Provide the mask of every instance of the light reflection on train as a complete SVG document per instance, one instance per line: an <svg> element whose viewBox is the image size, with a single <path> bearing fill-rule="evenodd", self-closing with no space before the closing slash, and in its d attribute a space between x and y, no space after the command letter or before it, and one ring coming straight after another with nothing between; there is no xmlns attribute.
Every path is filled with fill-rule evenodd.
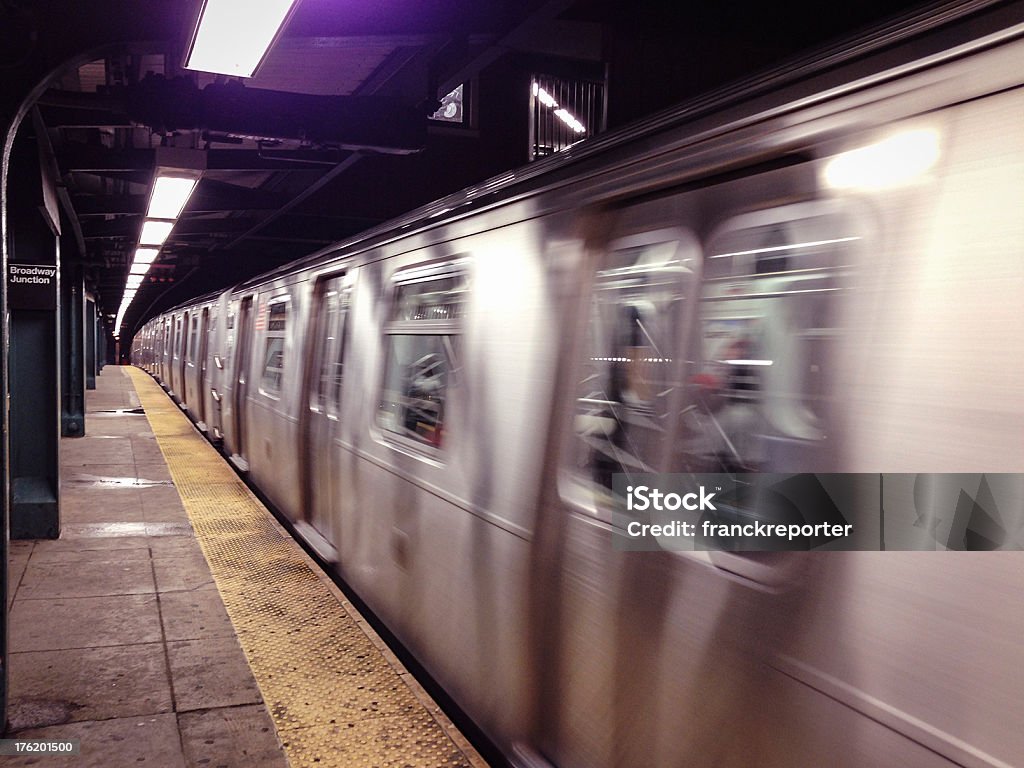
<svg viewBox="0 0 1024 768"><path fill-rule="evenodd" d="M1019 25L913 65L868 59L717 111L669 116L582 145L489 187L441 201L398 222L257 280L191 302L152 320L135 338L133 360L155 374L419 660L504 751L523 763L572 767L621 766L1024 765L1024 604L1020 599L1024 560L1011 553L787 553L767 560L735 554L619 552L611 548L610 475L647 471L1024 472L1024 87L1024 46Z"/></svg>

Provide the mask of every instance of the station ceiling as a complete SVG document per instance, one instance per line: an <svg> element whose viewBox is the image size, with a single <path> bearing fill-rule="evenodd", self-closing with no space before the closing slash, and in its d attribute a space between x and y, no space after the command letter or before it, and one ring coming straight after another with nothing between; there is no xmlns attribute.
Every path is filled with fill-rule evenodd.
<svg viewBox="0 0 1024 768"><path fill-rule="evenodd" d="M242 82L180 68L199 4L184 1L159 40L131 40L66 69L40 98L32 118L38 140L53 149L74 246L61 251L82 259L104 315L115 315L138 238L155 169L172 149L195 151L205 168L201 181L126 316L126 336L148 316L169 305L272 268L527 160L521 137L528 117L498 94L523 71L553 69L607 78L610 128L742 75L915 4L872 3L823 15L809 1L790 4L786 10L752 2L739 7L641 0L628 4L598 0L373 0L300 0L295 12L254 78ZM442 96L466 82L466 123L462 127L429 121ZM59 35L62 19L33 16L30 3L2 0L5 21L40 25L49 36ZM109 4L96 0L94 24L102 24Z"/></svg>

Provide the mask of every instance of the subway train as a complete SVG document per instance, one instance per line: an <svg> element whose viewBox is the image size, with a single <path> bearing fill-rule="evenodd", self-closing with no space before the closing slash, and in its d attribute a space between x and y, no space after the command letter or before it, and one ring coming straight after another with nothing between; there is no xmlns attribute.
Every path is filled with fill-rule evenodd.
<svg viewBox="0 0 1024 768"><path fill-rule="evenodd" d="M991 473L1019 507L1024 446L1024 5L959 3L849 46L595 138L454 195L256 279L187 302L149 320L133 337L132 361L157 377L175 398L514 765L583 768L663 766L1024 766L1024 554L1005 551L628 552L616 547L611 475L641 472ZM1001 548L1020 550L1024 537L1015 530Z"/></svg>

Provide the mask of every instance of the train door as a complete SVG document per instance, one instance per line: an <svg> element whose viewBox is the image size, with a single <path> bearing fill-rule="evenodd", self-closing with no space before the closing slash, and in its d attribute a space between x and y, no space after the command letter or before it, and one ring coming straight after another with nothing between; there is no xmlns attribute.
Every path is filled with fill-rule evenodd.
<svg viewBox="0 0 1024 768"><path fill-rule="evenodd" d="M163 336L162 329L157 321L153 321L151 329L151 333L153 344L153 355L150 361L149 369L151 374L159 376L160 367L163 351Z"/></svg>
<svg viewBox="0 0 1024 768"><path fill-rule="evenodd" d="M182 370L184 363L185 342L184 338L183 315L179 313L173 317L173 358L170 368L170 377L171 393L180 401L184 396L184 387L182 377Z"/></svg>
<svg viewBox="0 0 1024 768"><path fill-rule="evenodd" d="M195 414L201 429L206 430L206 394L209 388L207 377L207 361L209 346L210 308L205 306L202 311L199 332L200 341L197 362L198 367L196 407Z"/></svg>
<svg viewBox="0 0 1024 768"><path fill-rule="evenodd" d="M538 702L541 749L559 764L594 765L672 764L674 755L718 750L723 765L766 746L755 729L725 746L709 737L717 721L749 721L758 714L750 690L775 691L776 680L765 675L765 660L791 643L799 630L779 606L797 607L806 595L794 588L810 561L797 553L719 552L706 543L667 536L643 545L627 539L611 484L614 474L642 482L647 473L713 474L833 471L840 466L831 445L843 443L830 397L848 378L835 370L850 263L867 230L838 204L811 198L815 177L805 165L772 170L625 208L609 219L610 237L591 259L572 378L574 409L566 414L555 505L543 519L559 542L539 600L550 601L543 638L558 637L555 647L537 650L545 665L540 674L560 693ZM731 520L757 519L759 509L738 502L726 508ZM786 764L819 764L807 754ZM671 728L667 717L688 723L687 729ZM770 208L775 200L804 200ZM649 546L643 554L624 551Z"/></svg>
<svg viewBox="0 0 1024 768"><path fill-rule="evenodd" d="M253 329L253 294L242 297L238 320L236 354L234 366L233 407L233 434L235 441L235 452L229 459L242 471L248 471L249 465L246 456L246 425L249 371Z"/></svg>
<svg viewBox="0 0 1024 768"><path fill-rule="evenodd" d="M188 337L185 370L186 375L185 396L185 401L192 416L197 419L201 406L202 391L201 368L201 362L198 356L200 347L200 314L196 311L191 311L187 326Z"/></svg>
<svg viewBox="0 0 1024 768"><path fill-rule="evenodd" d="M187 311L179 318L179 335L180 357L177 369L177 390L180 403L185 404L188 398L187 383L190 350L190 325L191 313Z"/></svg>
<svg viewBox="0 0 1024 768"><path fill-rule="evenodd" d="M348 291L343 273L319 278L314 289L312 364L307 374L304 438L302 443L305 454L302 461L305 519L297 523L298 528L312 527L313 531L300 531L325 559L336 560L337 533L332 503L337 494L338 473L332 470L336 456L335 445L340 413L348 302Z"/></svg>
<svg viewBox="0 0 1024 768"><path fill-rule="evenodd" d="M222 404L224 387L225 365L223 354L224 348L223 332L219 326L221 315L224 311L222 302L219 301L212 307L206 333L207 341L207 378L205 395L206 399L206 421L210 435L216 440L223 440L223 408Z"/></svg>
<svg viewBox="0 0 1024 768"><path fill-rule="evenodd" d="M612 545L613 476L666 472L677 437L675 416L684 402L689 356L683 353L695 322L703 253L695 233L680 224L686 217L678 199L666 198L599 214L610 227L608 234L589 244L575 319L565 318L578 329L565 357L576 360L562 390L574 407L563 415L565 441L551 465L559 465L551 507L538 514L539 539L551 546L533 579L534 610L544 625L533 651L538 659L537 746L561 765L616 765L669 764L665 759L644 759L644 749L653 749L661 722L639 716L661 698L660 642L667 623L661 611L669 605L676 577L665 558L617 551ZM697 593L715 588L717 579L691 569L687 574Z"/></svg>
<svg viewBox="0 0 1024 768"><path fill-rule="evenodd" d="M159 370L159 376L165 388L170 388L169 374L172 351L173 339L171 328L172 328L172 318L164 318L162 331L163 341L161 351Z"/></svg>

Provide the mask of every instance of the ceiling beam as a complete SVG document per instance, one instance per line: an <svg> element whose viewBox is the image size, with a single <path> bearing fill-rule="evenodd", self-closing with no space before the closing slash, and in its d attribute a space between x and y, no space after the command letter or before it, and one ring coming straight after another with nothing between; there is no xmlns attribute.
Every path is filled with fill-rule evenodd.
<svg viewBox="0 0 1024 768"><path fill-rule="evenodd" d="M305 243L329 243L379 222L360 217L330 216L306 216L283 212L271 220L259 220L249 216L238 216L214 218L183 218L177 222L165 246L172 250L177 244L184 244L190 241L193 246L200 246L195 240L208 241L208 247L231 237L233 243L246 239L260 239L256 233L261 233L267 239ZM140 231L140 220L132 216L109 220L87 219L83 222L83 233L85 241L125 240L134 245Z"/></svg>
<svg viewBox="0 0 1024 768"><path fill-rule="evenodd" d="M142 81L127 86L111 87L105 94L47 91L40 101L47 106L92 111L108 110L116 124L123 118L161 133L194 130L240 137L305 141L315 144L393 154L408 154L422 151L426 140L426 117L400 99L384 96L326 96L252 88L237 82L214 82L199 89L191 78L148 75Z"/></svg>
<svg viewBox="0 0 1024 768"><path fill-rule="evenodd" d="M284 215L310 197L323 187L332 181L358 162L363 157L358 153L352 153L343 161L330 170L315 182L307 187L299 194L279 208L260 219L254 226L231 241L224 247L229 250L251 236L263 229L269 224Z"/></svg>
<svg viewBox="0 0 1024 768"><path fill-rule="evenodd" d="M209 185L207 181L202 181L188 203L185 215L231 211L276 210L287 200L276 194L226 184L216 188ZM141 216L145 214L149 195L91 195L83 194L72 197L79 217L112 215Z"/></svg>
<svg viewBox="0 0 1024 768"><path fill-rule="evenodd" d="M207 171L253 171L310 170L309 164L335 165L344 161L348 153L331 150L284 150L212 149L207 151ZM57 152L61 172L107 173L153 169L157 150L142 148L113 148L68 143Z"/></svg>

